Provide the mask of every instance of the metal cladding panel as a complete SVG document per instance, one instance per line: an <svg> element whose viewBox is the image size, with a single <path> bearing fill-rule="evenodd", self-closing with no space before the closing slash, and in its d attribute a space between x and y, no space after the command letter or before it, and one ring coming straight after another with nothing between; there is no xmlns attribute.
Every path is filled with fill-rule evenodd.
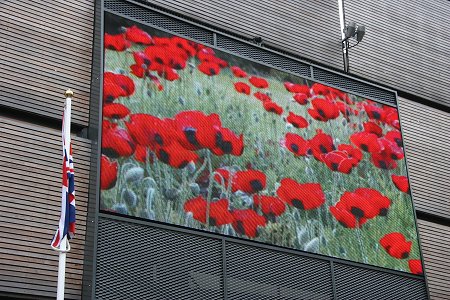
<svg viewBox="0 0 450 300"><path fill-rule="evenodd" d="M2 38L2 50L0 68L0 105L53 118L60 119L64 104L62 93L68 88L74 89L75 95L73 103L72 122L84 126L88 124L91 57L93 22L93 0L71 1L56 0L51 2L39 0L29 1L0 1L0 34Z"/></svg>
<svg viewBox="0 0 450 300"><path fill-rule="evenodd" d="M370 0L345 0L346 20L366 25L366 34L360 44L350 50L350 72L387 85L402 91L417 95L422 97L445 105L450 106L450 86L447 81L450 76L450 40L447 35L450 30L449 16L450 12L450 2L445 0L427 1L409 0L391 1L386 0L374 2Z"/></svg>
<svg viewBox="0 0 450 300"><path fill-rule="evenodd" d="M446 300L450 298L450 262L449 258L450 248L450 227L419 219L418 223L424 259L431 299L434 300Z"/></svg>
<svg viewBox="0 0 450 300"><path fill-rule="evenodd" d="M406 154L408 161L408 169L410 177L410 182L416 209L423 212L436 215L443 217L450 218L450 143L450 113L435 109L419 103L399 97L398 100Z"/></svg>
<svg viewBox="0 0 450 300"><path fill-rule="evenodd" d="M227 242L226 245L227 286L228 290L227 295L227 299L239 300L250 299L272 300L279 299L333 299L333 295L330 262L325 261L263 249L256 247L241 245Z"/></svg>
<svg viewBox="0 0 450 300"><path fill-rule="evenodd" d="M124 294L126 299L184 299L223 299L222 258L222 244L220 240L201 237L129 223L112 221L107 219L100 219L97 255L96 298L101 299L124 299Z"/></svg>
<svg viewBox="0 0 450 300"><path fill-rule="evenodd" d="M336 288L336 300L358 300L362 299L381 300L391 299L400 300L423 300L428 299L427 292L425 286L421 280L401 276L379 271L371 270L339 264L334 264Z"/></svg>
<svg viewBox="0 0 450 300"><path fill-rule="evenodd" d="M338 7L337 2L321 0L303 2L259 0L240 1L236 0L228 1L215 0L199 2L194 0L150 0L148 4L157 6L187 17L213 26L219 29L251 39L255 37L261 37L266 46L275 46L293 54L317 61L324 62L331 66L338 67L342 66L342 58L340 40Z"/></svg>
<svg viewBox="0 0 450 300"><path fill-rule="evenodd" d="M58 224L60 212L62 159L61 154L61 132L38 125L0 117L0 213L0 293L16 293L27 294L34 298L43 297L56 297L58 265L58 253L50 249L50 243ZM72 249L67 255L66 280L66 299L81 299L81 283L83 272L84 248L89 165L90 141L73 137L74 160L76 181L77 222L76 237L71 242Z"/></svg>
<svg viewBox="0 0 450 300"><path fill-rule="evenodd" d="M117 13L122 14L135 19L136 20L142 22L191 38L203 43L212 45L214 42L213 33L210 31L196 26L175 18L161 14L157 12L149 10L142 6L132 4L125 1L109 0L104 0L104 7Z"/></svg>

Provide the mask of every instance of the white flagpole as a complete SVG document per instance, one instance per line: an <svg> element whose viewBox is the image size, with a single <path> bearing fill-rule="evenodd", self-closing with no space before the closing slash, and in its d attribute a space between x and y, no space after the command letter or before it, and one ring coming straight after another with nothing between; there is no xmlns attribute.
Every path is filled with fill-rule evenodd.
<svg viewBox="0 0 450 300"><path fill-rule="evenodd" d="M66 255L67 251L71 248L67 249L67 245L68 243L67 239L67 235L60 241L59 256L58 274L57 293L57 300L64 300L65 277ZM65 104L64 123L64 130L65 136L64 135L65 146L70 145L71 140L70 139L71 117L71 100L73 96L73 92L69 89L65 93L66 100ZM68 155L71 153L67 153L67 157Z"/></svg>

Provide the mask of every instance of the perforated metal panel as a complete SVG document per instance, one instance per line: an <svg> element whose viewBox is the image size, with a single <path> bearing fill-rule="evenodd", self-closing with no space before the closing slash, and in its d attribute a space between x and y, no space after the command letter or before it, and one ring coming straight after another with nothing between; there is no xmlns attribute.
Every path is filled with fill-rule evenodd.
<svg viewBox="0 0 450 300"><path fill-rule="evenodd" d="M334 265L336 289L336 299L341 300L362 300L360 299L383 300L391 299L400 300L420 300L428 299L426 289L423 281L394 274L339 264Z"/></svg>
<svg viewBox="0 0 450 300"><path fill-rule="evenodd" d="M242 56L280 68L306 77L311 77L311 74L309 65L300 62L277 54L236 40L223 35L217 34L217 47L233 52Z"/></svg>
<svg viewBox="0 0 450 300"><path fill-rule="evenodd" d="M104 0L104 8L112 11L135 19L144 23L177 33L191 38L203 43L213 45L214 41L213 34L212 32L182 21L154 11L146 9L141 6L124 1L112 0Z"/></svg>
<svg viewBox="0 0 450 300"><path fill-rule="evenodd" d="M337 74L320 68L314 67L313 72L313 78L320 81L331 84L337 87L341 88L358 93L367 97L373 100L378 100L387 104L397 105L396 96L394 92L387 91L372 85Z"/></svg>
<svg viewBox="0 0 450 300"><path fill-rule="evenodd" d="M197 236L188 235L167 230L163 230L152 227L101 219L99 225L96 280L96 299L184 299L223 299L222 272L222 254L221 241Z"/></svg>
<svg viewBox="0 0 450 300"><path fill-rule="evenodd" d="M244 300L259 299L264 300L287 299L291 300L298 299L333 299L332 285L330 263L326 261L308 258L297 255L293 255L259 248L231 243L226 243L226 256L228 299L239 300Z"/></svg>

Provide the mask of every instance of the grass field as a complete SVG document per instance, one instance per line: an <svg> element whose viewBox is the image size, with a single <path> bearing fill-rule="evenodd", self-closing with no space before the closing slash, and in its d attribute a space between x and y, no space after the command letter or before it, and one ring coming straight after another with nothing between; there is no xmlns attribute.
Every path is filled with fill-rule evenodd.
<svg viewBox="0 0 450 300"><path fill-rule="evenodd" d="M291 178L300 183L320 183L326 200L318 209L302 210L286 204L286 212L258 228L258 236L253 239L258 241L408 272L408 260L391 257L380 245L379 239L386 234L397 231L403 233L408 241L414 242L409 258L420 258L410 195L399 191L392 182L391 174L406 175L405 159L398 160L398 167L391 170L380 169L374 166L367 151L359 164L348 174L333 172L322 162L311 156L295 156L283 145L286 132L293 132L307 139L314 138L317 128L333 137L334 144L351 144L349 136L362 130L362 123L368 121L367 114L351 115L347 121L343 116L324 122L312 119L306 110L312 105L298 105L283 85L285 81L312 85L304 79L279 71L262 67L257 64L216 51L216 55L233 65L237 65L251 75L263 77L269 82L269 89L259 89L252 86L246 78L236 78L229 68L223 68L217 76L207 76L198 70L199 60L194 57L189 58L187 68L178 71L180 78L174 82L159 78L165 90L159 91L149 78L139 78L130 73L130 66L135 63L132 52L144 50L145 46L134 45L122 52L105 49L105 72L128 75L135 83L135 91L131 96L117 98L114 103L121 103L130 109L131 113L143 113L162 118L172 118L181 111L197 110L209 114L215 113L219 115L223 126L244 137L244 150L241 156L226 155L216 156L207 149L196 150L201 160L180 169L171 167L148 153L146 163L137 161L133 155L116 159L118 163L117 181L114 187L101 191L101 209L138 217L244 238L250 238L237 233L231 224L220 226L209 226L194 219L184 211L184 203L200 194L212 202L224 197L229 200L230 210L252 208L251 195L232 191L210 178L216 168L228 167L237 170L253 169L261 171L267 176L267 184L259 194L276 196L282 178ZM345 191L352 191L361 187L373 188L389 198L393 202L386 217L379 216L369 220L360 228L350 229L339 224L330 212L329 207L335 205ZM284 109L282 116L266 111L263 106L252 94L257 91L269 92L272 99ZM284 121L288 111L307 118L310 126L302 129L296 128ZM233 84L239 80L251 86L251 95L237 93ZM125 119L115 121L119 127L126 129ZM389 125L379 123L384 133L392 129ZM350 99L356 103L365 100L349 94ZM148 31L152 36L163 35L155 31Z"/></svg>

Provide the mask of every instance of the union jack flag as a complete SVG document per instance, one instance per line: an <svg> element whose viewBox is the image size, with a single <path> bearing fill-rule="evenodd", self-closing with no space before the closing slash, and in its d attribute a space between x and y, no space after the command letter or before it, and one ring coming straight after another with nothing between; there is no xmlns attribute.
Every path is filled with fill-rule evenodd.
<svg viewBox="0 0 450 300"><path fill-rule="evenodd" d="M63 145L63 157L62 180L62 195L61 214L59 222L59 226L54 236L51 244L52 248L57 249L60 247L60 243L66 235L68 239L73 238L75 233L75 222L76 218L75 199L74 171L73 167L72 150L70 139L70 132L65 132L65 119L63 115L62 137ZM68 135L66 140L66 134Z"/></svg>

